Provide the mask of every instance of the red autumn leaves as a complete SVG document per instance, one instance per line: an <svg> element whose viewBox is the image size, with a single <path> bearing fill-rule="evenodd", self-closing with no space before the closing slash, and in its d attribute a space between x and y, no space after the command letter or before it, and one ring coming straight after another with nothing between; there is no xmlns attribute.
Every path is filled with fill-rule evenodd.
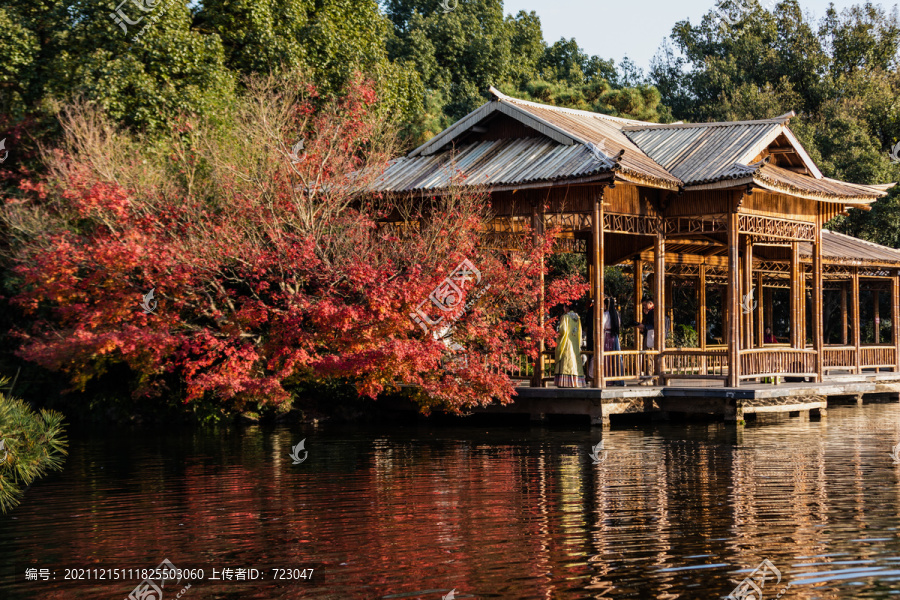
<svg viewBox="0 0 900 600"><path fill-rule="evenodd" d="M165 140L148 141L117 130L88 107L74 107L62 119L67 133L65 147L47 155L47 177L22 183L19 196L5 201L5 221L11 229L17 292L13 303L23 312L20 355L49 369L65 373L79 390L117 364L126 364L134 377L135 394L143 396L179 395L186 402L206 397L230 407L287 402L295 385L337 380L353 382L361 395L374 397L405 384L425 411L436 406L456 411L497 399L508 402L514 389L506 373L516 353L533 353L540 335L553 336L551 328L537 325L542 252L549 252L549 242L512 254L488 250L482 240L484 223L490 218L488 196L460 186L431 198L383 198L361 193L395 153L390 122L379 115L375 95L365 82L356 82L340 99L324 100L307 84L257 79L218 122L185 122ZM464 292L483 294L454 321L451 337L467 356L464 368L445 360L453 351L420 328L409 315L466 258L484 276L480 286ZM582 296L585 285L570 281L549 288L546 306ZM140 299L153 287L159 304L153 314L143 312ZM290 154L299 139L304 140L301 161Z"/></svg>

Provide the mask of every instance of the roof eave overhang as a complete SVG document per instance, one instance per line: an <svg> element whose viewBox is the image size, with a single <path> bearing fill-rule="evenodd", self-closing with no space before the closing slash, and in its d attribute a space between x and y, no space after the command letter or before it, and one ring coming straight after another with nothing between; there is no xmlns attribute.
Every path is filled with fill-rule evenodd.
<svg viewBox="0 0 900 600"><path fill-rule="evenodd" d="M694 191L736 188L751 185L777 193L781 193L795 197L823 202L851 205L855 208L866 207L878 199L877 197L861 196L831 196L816 194L788 186L777 185L757 176L750 176L734 179L730 179L685 186L684 191Z"/></svg>

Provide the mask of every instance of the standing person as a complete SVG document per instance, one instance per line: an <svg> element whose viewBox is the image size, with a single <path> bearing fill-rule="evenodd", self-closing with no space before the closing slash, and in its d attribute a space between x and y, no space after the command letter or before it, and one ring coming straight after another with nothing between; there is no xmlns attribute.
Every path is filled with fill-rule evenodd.
<svg viewBox="0 0 900 600"><path fill-rule="evenodd" d="M606 297L604 300L604 309L603 318L604 336L603 340L604 346L604 352L612 352L621 350L619 337L620 336L621 322L614 297ZM624 363L621 355L615 356L605 356L604 364L607 377L620 377L624 375ZM624 385L624 380L611 381L609 385Z"/></svg>
<svg viewBox="0 0 900 600"><path fill-rule="evenodd" d="M580 318L575 312L570 310L560 318L555 358L554 385L562 388L585 387L585 380L580 348L582 337Z"/></svg>
<svg viewBox="0 0 900 600"><path fill-rule="evenodd" d="M583 311L580 315L582 327L582 348L587 351L593 352L593 339L594 299L588 296L585 300L583 306ZM583 359L582 364L586 367L585 376L586 381L593 379L594 375L593 367L594 363L592 357L589 363L585 365L587 357L583 355Z"/></svg>
<svg viewBox="0 0 900 600"><path fill-rule="evenodd" d="M642 299L642 320L637 326L644 336L644 350L651 350L655 348L655 305L652 299L649 295L644 295Z"/></svg>
<svg viewBox="0 0 900 600"><path fill-rule="evenodd" d="M644 350L651 350L655 349L655 305L651 296L645 294L641 301L643 315L642 320L636 327L644 334ZM648 375L651 376L655 373L655 365L652 357L648 362L649 366Z"/></svg>
<svg viewBox="0 0 900 600"><path fill-rule="evenodd" d="M765 327L764 334L764 340L763 340L765 344L773 344L778 343L776 338L772 332L771 327Z"/></svg>

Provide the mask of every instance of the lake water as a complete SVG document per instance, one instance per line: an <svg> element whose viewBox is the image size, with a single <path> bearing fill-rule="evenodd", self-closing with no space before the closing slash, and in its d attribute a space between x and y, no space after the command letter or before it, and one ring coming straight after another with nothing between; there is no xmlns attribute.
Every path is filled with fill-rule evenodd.
<svg viewBox="0 0 900 600"><path fill-rule="evenodd" d="M896 598L900 593L900 467L889 454L900 441L900 404L832 408L822 422L793 420L735 430L718 423L638 425L602 430L576 427L421 426L242 428L162 434L73 433L65 471L33 485L21 506L0 519L0 599L125 599L141 582L134 570L155 568L165 559L179 569L204 569L203 579L162 582L163 600L262 599L440 599L455 589L454 598L537 599L629 598L638 599L713 599L726 597L766 559L769 563L762 598L804 599ZM225 569L256 569L256 581L222 579ZM308 456L301 464L292 465L291 447L304 439ZM46 569L47 579L25 580L26 569ZM104 580L66 580L66 575L84 577L83 569ZM588 454L602 438L599 465Z"/></svg>

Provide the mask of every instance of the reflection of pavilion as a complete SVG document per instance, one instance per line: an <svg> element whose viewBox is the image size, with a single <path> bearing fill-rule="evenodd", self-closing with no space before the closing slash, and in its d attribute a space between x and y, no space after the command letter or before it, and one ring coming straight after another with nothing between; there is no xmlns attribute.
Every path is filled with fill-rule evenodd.
<svg viewBox="0 0 900 600"><path fill-rule="evenodd" d="M830 374L859 375L865 370L898 369L900 302L900 252L823 229L823 224L850 209L866 209L892 185L858 185L825 178L787 126L794 113L759 121L686 124L654 124L508 98L492 88L493 99L390 166L379 184L380 190L397 193L435 193L451 185L454 170L470 185L487 187L495 215L491 235L498 247L514 248L531 228L560 227L559 251L587 253L595 299L604 296L603 269L611 265L622 265L635 275L635 297L640 296L646 274L656 303L655 330L664 330L674 290L690 289L698 309L691 319L701 333L694 348L666 347L666 336L655 336L654 347L642 351L640 335L632 348L613 353L622 359L596 361L595 388L614 380L635 381L644 373L664 385L675 379L717 379L732 387L777 376L802 377L820 383ZM518 374L540 387L551 373L546 354L535 369ZM764 327L773 327L779 343L764 343ZM599 328L601 302L595 302L594 329ZM605 354L598 337L588 353ZM838 316L825 320L825 301L834 311ZM882 331L883 317L890 317L889 333ZM783 308L776 320L775 305Z"/></svg>

